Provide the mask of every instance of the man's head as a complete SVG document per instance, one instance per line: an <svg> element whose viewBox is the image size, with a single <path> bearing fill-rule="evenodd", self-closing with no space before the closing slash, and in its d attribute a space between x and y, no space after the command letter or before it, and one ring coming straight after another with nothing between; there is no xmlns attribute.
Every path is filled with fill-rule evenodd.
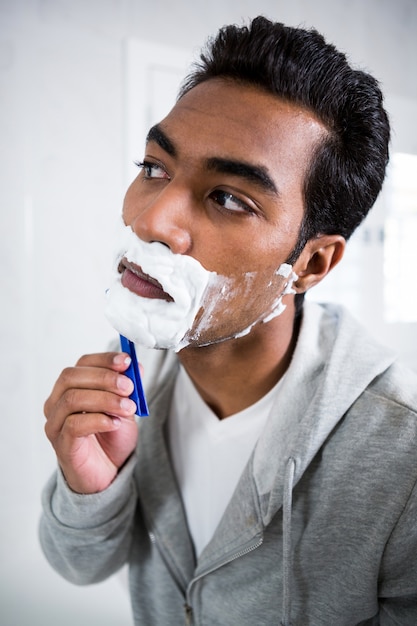
<svg viewBox="0 0 417 626"><path fill-rule="evenodd" d="M381 188L388 154L389 127L376 82L368 76L350 69L344 57L314 32L300 31L258 18L247 28L228 27L222 30L202 58L202 66L187 78L175 107L149 132L142 170L126 194L123 211L124 223L146 246L138 257L131 249L119 267L119 287L135 294L133 300L140 309L146 298L149 319L157 320L178 319L176 300L168 287L165 255L158 255L151 272L142 269L140 255L154 258L155 244L169 250L169 263L182 256L194 258L211 277L191 323L177 347L208 345L249 334L256 340L266 333L266 338L292 320L291 314L274 322L282 308L282 295L291 304L288 294L293 283L299 295L321 280L342 257L345 241L367 213ZM175 346L156 338L155 345L161 347ZM137 320L133 304L130 320Z"/></svg>

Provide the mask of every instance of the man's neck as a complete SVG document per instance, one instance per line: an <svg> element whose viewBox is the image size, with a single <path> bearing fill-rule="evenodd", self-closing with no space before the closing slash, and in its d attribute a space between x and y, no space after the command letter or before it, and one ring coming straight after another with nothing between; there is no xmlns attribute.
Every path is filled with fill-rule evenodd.
<svg viewBox="0 0 417 626"><path fill-rule="evenodd" d="M294 323L294 307L289 307L282 315L265 324L259 324L253 328L250 334L238 339L228 340L220 343L198 348L190 347L179 352L179 359L205 402L209 405L220 419L226 418L252 405L266 394L280 379L288 367L294 350L298 332L298 324Z"/></svg>

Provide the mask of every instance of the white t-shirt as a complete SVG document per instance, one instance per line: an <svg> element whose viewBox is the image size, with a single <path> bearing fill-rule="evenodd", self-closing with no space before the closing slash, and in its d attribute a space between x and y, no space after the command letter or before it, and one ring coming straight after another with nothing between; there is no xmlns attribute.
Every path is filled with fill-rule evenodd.
<svg viewBox="0 0 417 626"><path fill-rule="evenodd" d="M201 398L185 370L181 366L176 382L169 417L169 443L174 469L181 493L191 535L198 556L210 540L230 500L245 466L263 429L274 404L275 396L281 381L267 394L253 405L236 414L220 420Z"/></svg>

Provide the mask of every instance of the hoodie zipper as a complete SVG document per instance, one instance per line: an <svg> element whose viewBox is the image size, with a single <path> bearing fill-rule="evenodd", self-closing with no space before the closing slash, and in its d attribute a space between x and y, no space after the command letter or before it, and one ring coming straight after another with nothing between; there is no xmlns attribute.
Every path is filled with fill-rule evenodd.
<svg viewBox="0 0 417 626"><path fill-rule="evenodd" d="M222 562L199 575L190 582L187 590L186 591L186 600L184 604L185 616L185 626L192 626L193 622L193 610L190 599L190 593L192 585L197 582L202 578L236 559L246 555L261 546L263 542L263 537L261 537L253 544L245 549L238 552ZM183 593L183 588L174 574L171 567L164 557L164 556L160 549L159 552L166 566L179 590ZM152 531L148 531L149 538L153 544L157 545L156 537Z"/></svg>
<svg viewBox="0 0 417 626"><path fill-rule="evenodd" d="M155 535L152 531L148 530L148 535L151 542L153 544L157 547L159 553L162 559L174 582L178 588L181 594L184 595L184 586L180 582L165 557L163 551L160 550L157 543ZM192 607L186 602L184 603L185 617L185 626L192 626Z"/></svg>
<svg viewBox="0 0 417 626"><path fill-rule="evenodd" d="M261 537L253 544L245 549L240 551L217 565L204 572L190 582L187 590L186 591L186 600L184 604L185 616L185 626L192 626L193 622L193 610L190 599L190 593L192 585L202 578L236 559L246 555L261 546L263 542L263 537ZM159 550L162 558L175 583L183 594L183 588L174 574L171 567L164 557L162 552ZM148 531L148 536L153 544L157 545L156 538L152 531Z"/></svg>
<svg viewBox="0 0 417 626"><path fill-rule="evenodd" d="M194 584L204 577L212 573L218 569L247 554L253 551L262 545L263 541L263 537L260 537L257 541L243 550L239 551L223 561L202 573L197 577L191 580L186 591L186 601L185 605L186 617L186 626L191 626L193 623L192 617L193 611L191 600L191 589Z"/></svg>

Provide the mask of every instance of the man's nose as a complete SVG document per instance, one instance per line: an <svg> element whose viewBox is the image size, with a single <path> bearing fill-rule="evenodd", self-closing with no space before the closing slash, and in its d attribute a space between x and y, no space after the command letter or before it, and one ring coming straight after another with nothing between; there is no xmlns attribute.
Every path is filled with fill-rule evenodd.
<svg viewBox="0 0 417 626"><path fill-rule="evenodd" d="M186 254L190 252L192 244L191 228L191 194L181 187L171 182L153 199L140 209L134 217L131 227L140 239L147 242L159 242L169 247L173 253Z"/></svg>

